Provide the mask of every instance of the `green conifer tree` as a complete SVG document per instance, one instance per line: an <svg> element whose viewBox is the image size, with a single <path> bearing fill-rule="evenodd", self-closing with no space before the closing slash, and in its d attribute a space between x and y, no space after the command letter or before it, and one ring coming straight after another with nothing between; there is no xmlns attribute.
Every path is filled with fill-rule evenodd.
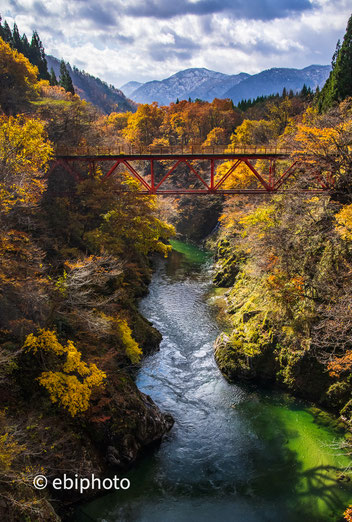
<svg viewBox="0 0 352 522"><path fill-rule="evenodd" d="M22 43L23 54L28 58L29 58L30 50L30 44L27 38L26 34L23 34L22 39L21 37Z"/></svg>
<svg viewBox="0 0 352 522"><path fill-rule="evenodd" d="M342 45L338 40L335 52L332 59L332 70L329 77L320 93L316 96L318 109L321 112L328 110L334 103L339 102L352 95L352 15L350 16Z"/></svg>
<svg viewBox="0 0 352 522"><path fill-rule="evenodd" d="M61 60L60 65L60 72L59 85L63 87L66 91L66 92L70 92L73 94L75 94L73 83L64 60Z"/></svg>
<svg viewBox="0 0 352 522"><path fill-rule="evenodd" d="M38 66L39 76L40 78L46 80L50 80L50 78L47 67L47 61L46 61L44 48L42 43L37 32L34 30L30 46L29 57L28 57L32 64Z"/></svg>
<svg viewBox="0 0 352 522"><path fill-rule="evenodd" d="M16 23L14 23L12 34L12 46L19 52L23 54L23 46L22 39L19 32L18 27Z"/></svg>
<svg viewBox="0 0 352 522"><path fill-rule="evenodd" d="M49 81L51 86L57 86L58 84L58 82L53 68L51 66L50 73L50 79Z"/></svg>
<svg viewBox="0 0 352 522"><path fill-rule="evenodd" d="M4 24L2 28L2 37L4 41L8 43L12 46L13 43L12 38L12 33L10 28L6 20L5 20Z"/></svg>
<svg viewBox="0 0 352 522"><path fill-rule="evenodd" d="M300 93L300 96L303 98L307 98L309 92L306 84L304 84L302 89Z"/></svg>

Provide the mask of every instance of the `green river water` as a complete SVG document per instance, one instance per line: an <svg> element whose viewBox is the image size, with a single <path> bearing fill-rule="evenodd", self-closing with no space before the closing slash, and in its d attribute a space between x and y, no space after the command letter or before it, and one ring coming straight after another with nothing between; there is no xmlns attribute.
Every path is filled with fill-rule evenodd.
<svg viewBox="0 0 352 522"><path fill-rule="evenodd" d="M217 321L217 311L212 303L215 299L211 283L211 260L205 252L193 246L173 240L173 251L168 260L158 262L148 295L141 301L140 310L163 334L160 351L146 358L137 376L137 386L153 398L162 410L170 412L175 417L175 425L157 449L141 459L134 469L121 475L130 478L131 489L103 496L79 508L74 519L78 522L94 521L119 522L320 522L342 520L342 512L352 500L352 483L336 480L350 462L338 447L343 435L334 426L334 421L329 415L284 393L241 384L229 384L220 373L213 359L213 342L221 329Z"/></svg>

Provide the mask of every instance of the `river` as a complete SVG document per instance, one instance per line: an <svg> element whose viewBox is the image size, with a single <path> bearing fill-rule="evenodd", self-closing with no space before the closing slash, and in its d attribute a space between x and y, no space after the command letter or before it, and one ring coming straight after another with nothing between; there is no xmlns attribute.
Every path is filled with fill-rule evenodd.
<svg viewBox="0 0 352 522"><path fill-rule="evenodd" d="M162 410L170 412L175 419L175 426L155 451L144 457L127 475L131 482L131 489L103 496L81 507L77 514L76 521L137 522L332 522L341 520L341 514L348 503L352 503L352 490L350 484L336 480L349 461L337 447L342 435L331 426L329 416L312 407L281 392L260 389L255 386L229 384L220 373L213 358L213 343L221 329L217 321L211 282L211 259L201 250L174 240L174 249L168 260L158 262L148 294L140 304L141 311L164 335L159 352L146 358L137 376L137 386L153 398Z"/></svg>

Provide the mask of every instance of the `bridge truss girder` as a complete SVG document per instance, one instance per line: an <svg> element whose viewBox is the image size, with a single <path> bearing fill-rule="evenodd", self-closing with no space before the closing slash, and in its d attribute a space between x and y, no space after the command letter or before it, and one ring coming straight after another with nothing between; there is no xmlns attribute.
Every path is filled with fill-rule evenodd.
<svg viewBox="0 0 352 522"><path fill-rule="evenodd" d="M72 176L76 182L86 179L75 167L76 162L87 164L87 172L94 177L98 165L108 162L114 163L103 176L102 180L108 179L115 173L119 166L123 166L141 186L141 193L153 195L208 194L228 195L233 194L269 194L292 191L284 188L292 175L301 173L307 160L303 158L298 160L282 154L250 154L246 155L232 154L224 154L218 155L210 154L194 155L190 154L156 155L149 154L143 155L129 155L68 156L57 156L52 165L47 175L48 176L58 167L62 168ZM167 181L178 166L184 164L201 183L201 188L164 188ZM242 188L224 189L223 185L241 164L245 164L260 184L258 188ZM317 171L312 174L317 186L313 186L298 190L303 192L324 193L333 187L333 179L330 173L325 177ZM174 162L158 182L155 176L155 162L166 160ZM203 176L192 163L196 161L209 162L210 180L206 181ZM130 163L139 161L149 162L149 173L148 180ZM216 161L228 162L232 160L232 164L220 178L216 176ZM268 171L264 174L260 172L252 162L264 159L269 161ZM284 171L277 175L276 163L280 160L289 160L289 164Z"/></svg>

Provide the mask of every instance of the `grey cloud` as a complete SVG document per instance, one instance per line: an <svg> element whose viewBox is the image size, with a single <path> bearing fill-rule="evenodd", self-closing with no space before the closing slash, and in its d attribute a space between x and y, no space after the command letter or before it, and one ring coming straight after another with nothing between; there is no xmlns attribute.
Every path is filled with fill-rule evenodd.
<svg viewBox="0 0 352 522"><path fill-rule="evenodd" d="M103 49L107 48L116 49L117 42L122 45L133 45L135 41L134 37L129 35L127 36L120 32L114 32L113 29L107 32L103 31L96 31L92 39L95 46L99 49Z"/></svg>
<svg viewBox="0 0 352 522"><path fill-rule="evenodd" d="M200 44L193 41L192 39L188 38L178 35L175 31L170 28L164 28L162 32L164 33L162 34L170 34L174 37L174 42L172 42L165 44L166 46L179 49L198 49L200 48Z"/></svg>
<svg viewBox="0 0 352 522"><path fill-rule="evenodd" d="M153 17L159 19L167 19L188 14L201 15L206 15L225 12L236 18L268 20L276 18L281 18L295 12L300 12L312 9L314 5L308 0L200 0L197 2L191 2L188 0L182 0L171 2L168 0L138 0L123 7L125 14L138 17Z"/></svg>
<svg viewBox="0 0 352 522"><path fill-rule="evenodd" d="M93 22L97 26L108 26L117 25L115 9L108 3L105 7L102 2L99 6L92 2L88 6L88 2L84 7L80 7L76 15L81 18L87 19Z"/></svg>
<svg viewBox="0 0 352 522"><path fill-rule="evenodd" d="M169 49L164 47L156 46L157 45L149 47L149 56L154 60L158 62L163 62L168 60L175 59L179 60L180 62L184 62L191 59L193 55L192 51L181 50L173 49Z"/></svg>
<svg viewBox="0 0 352 522"><path fill-rule="evenodd" d="M35 1L33 4L33 8L36 14L42 17L47 17L51 16L51 14L42 2L38 1Z"/></svg>
<svg viewBox="0 0 352 522"><path fill-rule="evenodd" d="M227 44L220 44L218 47L225 49L230 48L242 51L247 54L252 53L259 53L265 56L286 54L287 53L298 48L298 45L290 45L286 48L279 47L273 42L264 41L259 39L254 42L247 43L237 42L231 42Z"/></svg>
<svg viewBox="0 0 352 522"><path fill-rule="evenodd" d="M171 34L174 41L165 43L163 42L158 43L154 42L148 46L148 51L151 58L157 61L164 61L172 58L176 58L181 61L191 59L195 50L199 50L201 47L199 44L188 38L182 37L169 28L165 28L162 32L164 34Z"/></svg>
<svg viewBox="0 0 352 522"><path fill-rule="evenodd" d="M65 39L64 35L62 31L59 27L55 28L52 27L52 25L40 24L36 27L39 34L40 35L43 33L51 34L49 35L56 40L61 41Z"/></svg>

